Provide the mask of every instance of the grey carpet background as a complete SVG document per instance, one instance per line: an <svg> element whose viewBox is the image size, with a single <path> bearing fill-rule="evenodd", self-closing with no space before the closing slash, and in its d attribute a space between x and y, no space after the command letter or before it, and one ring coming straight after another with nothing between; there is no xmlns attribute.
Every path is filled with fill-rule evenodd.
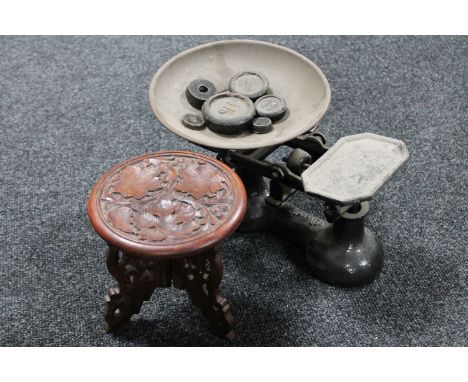
<svg viewBox="0 0 468 382"><path fill-rule="evenodd" d="M0 345L138 346L166 345L393 346L468 346L467 237L467 186L468 142L466 113L467 101L467 37L255 37L293 48L318 63L332 86L332 103L319 129L333 144L339 137L360 132L372 132L402 139L408 144L411 160L375 198L368 216L368 226L380 236L386 253L384 272L372 285L353 289L337 289L313 279L299 251L270 234L236 234L224 244L225 276L221 290L231 301L237 322L238 339L233 345L214 336L200 314L192 308L182 290L158 290L129 325L112 335L104 333L101 315L105 289L115 284L105 267L104 256L105 245L88 224L85 208L89 190L102 172L116 163L133 156L163 149L200 149L171 134L153 117L148 100L148 86L155 71L167 60L184 49L222 37L0 37L0 240ZM321 204L298 193L291 203L320 215Z"/></svg>

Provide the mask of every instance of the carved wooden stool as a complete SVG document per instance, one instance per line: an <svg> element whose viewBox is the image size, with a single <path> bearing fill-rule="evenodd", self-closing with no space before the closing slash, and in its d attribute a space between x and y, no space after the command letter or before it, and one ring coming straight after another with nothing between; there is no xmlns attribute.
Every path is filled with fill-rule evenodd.
<svg viewBox="0 0 468 382"><path fill-rule="evenodd" d="M223 272L220 248L222 241L236 230L246 212L246 193L240 178L226 165L208 156L190 152L175 151L149 154L128 160L112 168L103 175L92 189L88 204L88 215L95 230L108 244L107 267L119 285L109 289L106 297L105 320L108 331L128 321L132 315L139 312L143 302L149 300L156 287L170 287L172 283L177 288L186 290L193 304L198 307L220 335L233 339L233 319L228 301L219 295L219 287Z"/></svg>

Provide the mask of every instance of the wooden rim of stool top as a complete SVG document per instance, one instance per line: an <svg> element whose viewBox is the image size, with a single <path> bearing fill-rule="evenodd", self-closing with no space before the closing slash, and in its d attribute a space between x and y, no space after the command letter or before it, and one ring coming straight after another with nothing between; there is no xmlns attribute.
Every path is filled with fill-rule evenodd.
<svg viewBox="0 0 468 382"><path fill-rule="evenodd" d="M103 174L92 189L88 203L88 214L92 225L99 235L109 244L133 255L166 259L184 257L202 252L215 246L235 231L245 215L247 200L244 185L236 173L223 163L213 158L202 154L185 151L162 151L136 157L118 164Z"/></svg>

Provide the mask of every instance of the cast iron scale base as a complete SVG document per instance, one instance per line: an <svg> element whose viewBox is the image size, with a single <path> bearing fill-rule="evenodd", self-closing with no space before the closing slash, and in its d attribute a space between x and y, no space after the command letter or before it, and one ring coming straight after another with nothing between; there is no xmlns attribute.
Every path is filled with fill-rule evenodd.
<svg viewBox="0 0 468 382"><path fill-rule="evenodd" d="M370 282L378 276L383 267L383 251L374 233L365 227L364 220L369 208L369 201L376 192L408 158L408 152L403 141L368 133L341 138L333 147L328 147L323 135L314 131L327 109L330 101L330 87L321 70L307 58L289 49L265 42L240 40L213 42L194 48L176 56L160 68L154 77L150 89L150 101L155 114L166 128L193 143L217 153L218 158L236 171L243 181L248 195L247 213L240 229L247 232L270 231L304 248L308 263L315 276L326 283L342 286L357 286ZM273 132L262 135L247 133L232 137L215 134L207 129L198 131L188 129L180 123L181 116L195 110L184 98L185 86L195 78L205 78L213 82L218 89L223 89L233 74L244 70L254 70L264 73L269 79L274 94L283 97L288 103L289 115L274 126ZM297 190L324 201L324 220L315 217L287 203L287 199ZM265 159L282 145L293 149L282 163L273 163ZM270 180L268 186L265 178Z"/></svg>
<svg viewBox="0 0 468 382"><path fill-rule="evenodd" d="M382 270L383 262L383 250L375 234L364 226L365 217L369 209L369 203L363 193L353 195L352 199L345 201L338 201L320 194L313 195L324 201L324 209L325 221L285 202L297 191L306 192L304 185L307 175L306 171L329 151L323 135L318 133L310 133L288 141L284 145L293 148L288 157L284 158L283 163L272 163L265 159L269 155L276 150L279 146L261 148L249 151L227 150L216 150L219 159L234 169L240 176L247 190L248 200L247 214L240 227L241 231L248 232L269 231L304 248L307 261L315 276L326 283L342 286L357 286L365 284L376 278ZM403 163L407 157L405 149L396 139L393 143L402 149L396 153ZM379 142L382 137L371 134L362 134L352 137L364 139L375 139ZM361 172L365 175L367 169L362 167ZM268 185L264 178L271 180Z"/></svg>

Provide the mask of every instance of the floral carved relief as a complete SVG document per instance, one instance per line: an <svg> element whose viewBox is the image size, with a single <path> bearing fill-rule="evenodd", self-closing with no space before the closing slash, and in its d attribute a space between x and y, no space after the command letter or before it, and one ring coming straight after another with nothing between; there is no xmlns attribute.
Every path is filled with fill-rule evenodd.
<svg viewBox="0 0 468 382"><path fill-rule="evenodd" d="M124 236L137 241L171 244L188 240L204 235L221 225L231 210L233 200L232 185L227 175L212 163L197 158L180 156L159 156L152 158L147 158L120 169L107 181L102 190L100 201L101 210L107 223Z"/></svg>

